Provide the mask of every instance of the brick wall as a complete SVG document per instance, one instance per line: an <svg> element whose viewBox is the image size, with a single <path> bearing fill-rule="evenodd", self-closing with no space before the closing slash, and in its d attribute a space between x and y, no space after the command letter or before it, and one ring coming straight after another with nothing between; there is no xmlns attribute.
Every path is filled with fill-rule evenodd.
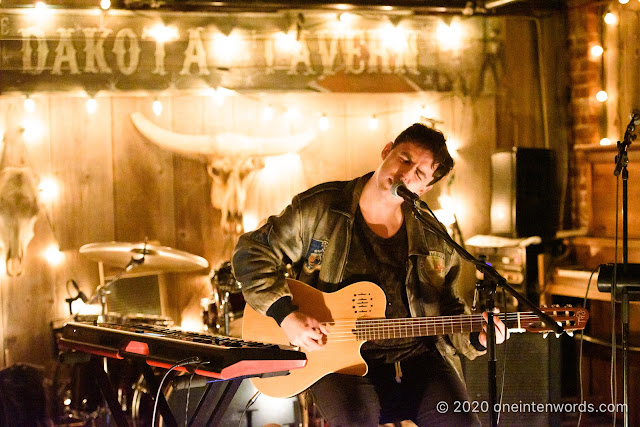
<svg viewBox="0 0 640 427"><path fill-rule="evenodd" d="M573 227L583 227L588 225L589 219L589 209L584 208L589 205L590 189L589 183L590 179L589 170L581 166L583 160L576 157L573 150L574 144L598 144L600 139L600 123L603 105L594 99L596 94L601 88L602 84L601 60L590 58L589 49L595 44L601 44L600 37L601 14L599 3L591 0L569 0L567 16L570 94L569 112L570 116L570 131L568 140L570 157L569 168L569 188L574 189L570 197L574 200L572 211L571 221Z"/></svg>

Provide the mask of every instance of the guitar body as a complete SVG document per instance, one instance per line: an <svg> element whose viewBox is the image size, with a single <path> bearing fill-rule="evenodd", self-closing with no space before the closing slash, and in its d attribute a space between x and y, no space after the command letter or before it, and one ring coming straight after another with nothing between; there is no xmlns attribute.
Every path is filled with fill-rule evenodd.
<svg viewBox="0 0 640 427"><path fill-rule="evenodd" d="M299 281L287 279L293 295L293 302L299 307L300 311L316 318L321 322L329 323L330 332L332 322L339 321L342 329L354 329L358 318L385 318L386 298L381 288L372 282L358 282L333 293L324 293ZM331 335L321 350L306 352L308 362L304 368L292 370L289 375L263 378L252 378L251 380L255 387L265 395L284 398L293 396L305 390L321 378L330 373L339 373L364 376L368 370L367 366L360 354L360 348L364 342L353 335L349 339L331 340ZM243 339L247 340L291 345L283 331L272 318L259 314L247 304L243 315Z"/></svg>
<svg viewBox="0 0 640 427"><path fill-rule="evenodd" d="M300 393L330 372L364 376L368 368L360 353L361 346L368 339L372 340L441 335L482 331L485 324L481 314L408 318L385 319L386 297L381 288L370 282L358 282L333 293L324 293L299 281L287 279L295 304L305 313L328 325L329 333L325 346L320 350L307 352L307 364L304 368L292 370L289 375L264 378L251 378L252 382L259 391L271 397L289 397ZM284 345L290 345L285 333L272 318L259 314L246 304L243 320L243 339L250 341L268 342ZM585 308L563 307L541 308L550 325L559 325L567 332L583 330L590 315ZM511 332L530 332L547 333L552 330L534 312L512 312L498 315Z"/></svg>

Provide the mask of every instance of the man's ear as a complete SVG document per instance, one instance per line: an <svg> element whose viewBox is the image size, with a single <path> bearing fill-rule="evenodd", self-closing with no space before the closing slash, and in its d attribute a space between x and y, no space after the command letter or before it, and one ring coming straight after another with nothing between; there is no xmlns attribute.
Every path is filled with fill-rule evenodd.
<svg viewBox="0 0 640 427"><path fill-rule="evenodd" d="M391 141L386 144L381 153L381 156L382 160L385 160L387 156L388 156L392 149L393 141L392 143Z"/></svg>

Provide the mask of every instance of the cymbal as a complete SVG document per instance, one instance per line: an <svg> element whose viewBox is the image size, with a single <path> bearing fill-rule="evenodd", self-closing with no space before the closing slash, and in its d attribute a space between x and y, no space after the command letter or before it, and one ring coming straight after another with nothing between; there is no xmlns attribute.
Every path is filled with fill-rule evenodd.
<svg viewBox="0 0 640 427"><path fill-rule="evenodd" d="M124 268L130 263L132 258L141 262L133 269L135 272L144 271L183 272L195 271L208 268L208 262L202 257L168 247L142 243L110 242L92 243L83 245L78 251L92 260L100 262L110 266Z"/></svg>

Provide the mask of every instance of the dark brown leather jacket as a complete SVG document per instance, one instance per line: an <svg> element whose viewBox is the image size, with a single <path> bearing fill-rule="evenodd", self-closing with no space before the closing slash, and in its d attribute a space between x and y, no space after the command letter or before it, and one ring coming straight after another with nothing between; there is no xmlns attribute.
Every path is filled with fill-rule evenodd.
<svg viewBox="0 0 640 427"><path fill-rule="evenodd" d="M309 283L326 292L339 289L342 282L356 213L362 189L372 173L351 181L331 182L316 186L294 197L292 202L280 215L270 217L265 225L256 230L241 236L233 254L232 261L235 277L242 283L244 298L257 312L264 314L275 301L291 294L286 284L284 273L289 265L302 281ZM408 236L409 256L406 266L406 287L410 310L412 317L450 315L468 313L468 308L456 294L460 273L460 259L457 253L414 217L410 207L405 202L402 207ZM481 353L470 344L468 333L457 333L437 339L438 350L454 366L462 377L460 361L456 353L462 353L471 360Z"/></svg>

